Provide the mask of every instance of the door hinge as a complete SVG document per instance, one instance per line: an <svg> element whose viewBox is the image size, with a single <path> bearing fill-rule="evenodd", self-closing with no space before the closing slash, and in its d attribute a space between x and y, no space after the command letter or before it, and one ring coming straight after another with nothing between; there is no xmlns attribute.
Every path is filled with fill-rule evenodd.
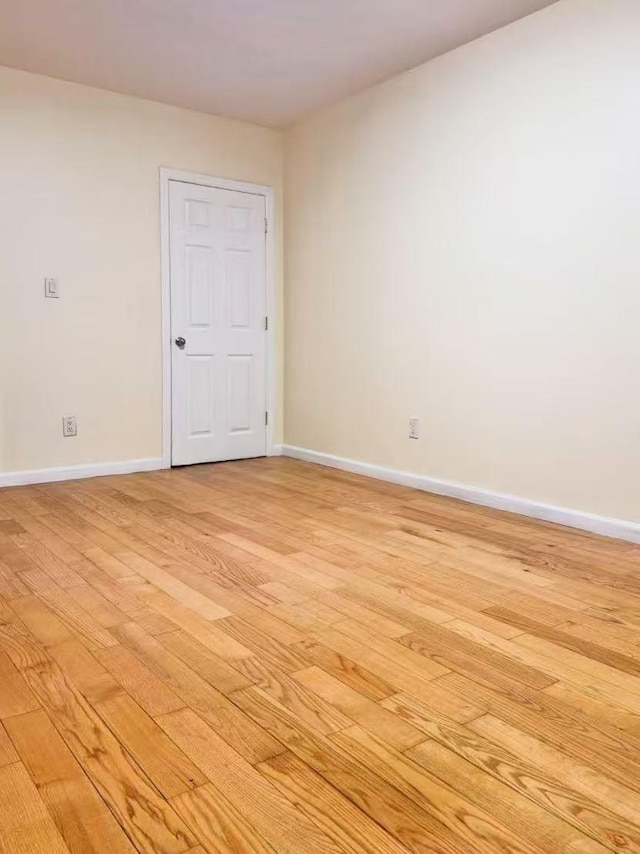
<svg viewBox="0 0 640 854"><path fill-rule="evenodd" d="M265 234L269 233L268 232L268 219L266 216L264 219L264 226Z"/></svg>
<svg viewBox="0 0 640 854"><path fill-rule="evenodd" d="M268 316L265 316L265 326L264 324L265 331L268 331L269 327L269 321Z"/></svg>
<svg viewBox="0 0 640 854"><path fill-rule="evenodd" d="M269 414L268 411L265 411L265 426L269 426L268 425Z"/></svg>

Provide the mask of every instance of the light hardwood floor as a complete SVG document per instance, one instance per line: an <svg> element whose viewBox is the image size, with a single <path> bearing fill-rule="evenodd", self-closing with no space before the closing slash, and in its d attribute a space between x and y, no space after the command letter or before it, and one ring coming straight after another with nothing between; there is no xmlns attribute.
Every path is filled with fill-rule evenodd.
<svg viewBox="0 0 640 854"><path fill-rule="evenodd" d="M8 854L236 852L430 854L640 852L640 548L291 460L275 459L0 490L0 851Z"/></svg>

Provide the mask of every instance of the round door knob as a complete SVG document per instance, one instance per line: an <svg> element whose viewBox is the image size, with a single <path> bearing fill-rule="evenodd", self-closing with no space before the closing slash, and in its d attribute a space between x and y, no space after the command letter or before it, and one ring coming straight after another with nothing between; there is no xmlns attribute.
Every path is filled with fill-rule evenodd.
<svg viewBox="0 0 640 854"><path fill-rule="evenodd" d="M186 345L186 341L184 337L176 337L175 342L176 346L180 349L184 349L185 345Z"/></svg>

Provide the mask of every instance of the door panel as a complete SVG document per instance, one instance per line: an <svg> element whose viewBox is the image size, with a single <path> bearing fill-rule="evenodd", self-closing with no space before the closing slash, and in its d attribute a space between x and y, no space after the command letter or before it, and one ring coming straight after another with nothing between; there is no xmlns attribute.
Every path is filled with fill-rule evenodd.
<svg viewBox="0 0 640 854"><path fill-rule="evenodd" d="M266 454L266 334L265 235L264 231L265 201L263 196L171 181L170 188L171 315L172 337L172 464L177 465L261 456ZM175 339L185 338L184 349L176 346Z"/></svg>
<svg viewBox="0 0 640 854"><path fill-rule="evenodd" d="M214 256L213 250L208 247L186 245L185 250L186 278L188 309L188 328L203 327L211 328L213 324Z"/></svg>
<svg viewBox="0 0 640 854"><path fill-rule="evenodd" d="M240 252L233 250L226 253L226 279L228 292L229 318L230 327L236 329L240 328L245 329L251 326L252 305L251 298L251 254L245 251Z"/></svg>
<svg viewBox="0 0 640 854"><path fill-rule="evenodd" d="M213 398L214 376L214 356L191 356L186 363L188 390L188 429L187 438L199 436L214 436L214 420L215 406Z"/></svg>
<svg viewBox="0 0 640 854"><path fill-rule="evenodd" d="M251 419L250 404L253 386L252 377L254 365L253 357L249 354L237 354L228 356L227 363L228 391L228 414L229 418L228 427L230 433L234 433L251 430Z"/></svg>

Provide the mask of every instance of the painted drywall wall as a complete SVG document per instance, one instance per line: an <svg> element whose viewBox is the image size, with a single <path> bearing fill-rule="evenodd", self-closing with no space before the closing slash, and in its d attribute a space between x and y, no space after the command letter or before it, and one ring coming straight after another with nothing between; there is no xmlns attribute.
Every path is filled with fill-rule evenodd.
<svg viewBox="0 0 640 854"><path fill-rule="evenodd" d="M278 307L282 309L281 243L282 136L280 132L3 68L0 72L0 360L0 472L161 457L162 403L161 352L161 271L159 202L159 166L163 166L274 186L276 201ZM78 417L79 435L74 439L62 438L61 419L64 414ZM60 299L45 301L42 288L45 275L59 278ZM278 382L281 387L281 351L279 347ZM282 419L277 412L277 436Z"/></svg>
<svg viewBox="0 0 640 854"><path fill-rule="evenodd" d="M640 522L640 124L640 4L635 0L562 0L554 6L315 115L292 129L286 140L286 294L285 443L597 514ZM421 439L408 439L409 417L421 418Z"/></svg>

